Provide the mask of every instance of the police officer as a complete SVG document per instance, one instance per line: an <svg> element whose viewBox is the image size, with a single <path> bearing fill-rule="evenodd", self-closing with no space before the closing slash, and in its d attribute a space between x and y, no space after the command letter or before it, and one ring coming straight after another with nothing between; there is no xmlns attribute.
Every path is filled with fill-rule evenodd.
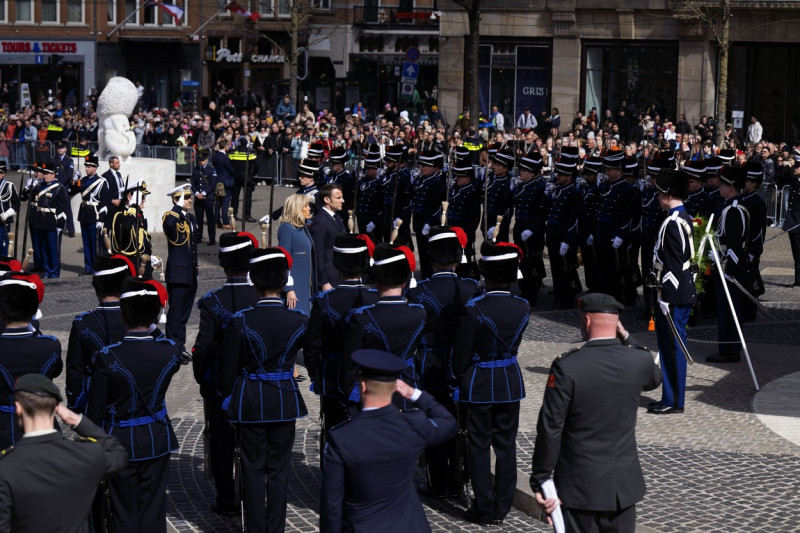
<svg viewBox="0 0 800 533"><path fill-rule="evenodd" d="M0 255L7 256L9 253L9 232L20 208L20 198L13 183L5 179L5 175L7 171L6 162L0 162Z"/></svg>
<svg viewBox="0 0 800 533"><path fill-rule="evenodd" d="M380 242L381 236L380 232L376 230L381 220L383 207L382 187L380 177L381 156L377 145L371 144L367 149L364 155L364 169L363 174L358 181L358 187L356 203L356 215L359 231L368 235L373 241Z"/></svg>
<svg viewBox="0 0 800 533"><path fill-rule="evenodd" d="M0 528L4 531L74 531L78 532L89 531L87 520L92 499L102 478L121 470L127 463L128 453L115 437L108 435L87 418L72 412L59 403L62 399L57 387L49 378L36 374L25 374L17 380L14 392L14 408L19 416L25 436L13 449L2 451L0 463ZM65 439L55 428L54 412L81 437L76 440Z"/></svg>
<svg viewBox="0 0 800 533"><path fill-rule="evenodd" d="M163 231L168 242L168 255L165 275L169 297L169 307L166 326L166 336L178 344L185 358L189 358L185 350L186 332L186 325L190 316L197 290L198 260L197 246L199 229L194 215L190 212L193 198L192 189L186 184L174 189L168 193L173 203L173 208L162 216Z"/></svg>
<svg viewBox="0 0 800 533"><path fill-rule="evenodd" d="M239 204L241 191L244 186L244 220L249 223L256 222L256 219L252 217L251 213L252 205L252 194L255 189L256 184L254 179L259 169L256 159L257 156L253 150L249 148L247 138L240 138L237 148L228 155L234 170L234 185L231 194L231 205L234 209L234 217L238 219L239 213Z"/></svg>
<svg viewBox="0 0 800 533"><path fill-rule="evenodd" d="M447 225L461 228L466 237L464 248L463 261L459 259L456 270L460 276L471 277L477 277L477 270L475 244L477 230L480 223L481 209L481 192L476 182L474 167L468 163L468 153L461 157L455 157L452 173L455 181L450 188L448 199Z"/></svg>
<svg viewBox="0 0 800 533"><path fill-rule="evenodd" d="M197 240L199 244L203 239L203 228L204 220L207 224L208 234L208 246L216 246L216 222L214 214L215 197L214 193L218 179L216 170L210 162L208 150L199 149L197 154L198 160L198 165L193 171L191 183L191 189L196 199L195 212L199 234Z"/></svg>
<svg viewBox="0 0 800 533"><path fill-rule="evenodd" d="M354 351L364 348L372 348L390 352L405 362L407 367L403 374L403 380L410 385L416 387L419 381L419 374L414 361L415 354L421 342L426 313L421 305L408 302L403 295L403 290L415 269L414 255L407 247L382 244L376 246L374 254L373 274L380 299L376 303L355 309L349 316L349 328L345 344L342 368L342 395L344 400L349 399L352 389L356 382L356 370L351 357ZM395 397L395 404L400 408L407 408L411 405L401 398Z"/></svg>
<svg viewBox="0 0 800 533"><path fill-rule="evenodd" d="M111 435L117 436L129 453L128 466L109 479L110 500L115 531L166 531L166 492L171 452L178 450L178 442L167 412L165 397L172 378L180 367L180 347L165 337L154 339L151 334L152 325L167 302L166 289L157 281L130 277L123 281L120 298L120 309L127 332L121 341L107 346L94 354L95 362L89 392L87 416Z"/></svg>
<svg viewBox="0 0 800 533"><path fill-rule="evenodd" d="M323 427L323 440L325 432L346 419L347 415L341 397L341 370L342 358L349 325L345 320L351 310L374 304L378 299L377 291L365 287L361 278L370 266L370 262L375 246L367 235L338 235L334 241L332 262L339 273L339 282L335 288L319 293L312 302L307 335L303 353L305 362L312 381L313 392L319 396ZM354 396L352 403L358 401Z"/></svg>
<svg viewBox="0 0 800 533"><path fill-rule="evenodd" d="M107 216L111 205L111 192L106 179L97 174L98 160L96 156L87 155L84 160L86 175L79 179L78 183L81 199L78 215L78 221L81 227L84 256L84 271L78 275L92 275L92 266L98 250L102 248L98 241Z"/></svg>
<svg viewBox="0 0 800 533"><path fill-rule="evenodd" d="M667 216L659 228L653 256L653 276L657 278L659 312L655 312L655 323L662 369L662 400L649 408L647 412L655 414L683 413L684 407L687 361L667 320L669 314L682 343L686 345L686 328L691 310L696 298L694 279L694 246L692 220L682 203L688 189L688 179L685 173L666 169L661 171L656 179L655 187L658 191L658 201Z"/></svg>
<svg viewBox="0 0 800 533"><path fill-rule="evenodd" d="M67 154L67 143L59 140L56 144L57 155L52 159L51 164L55 172L55 178L64 188L68 192L76 174L73 161ZM69 238L74 236L74 222L71 206L68 202L66 211L67 219L65 230Z"/></svg>
<svg viewBox="0 0 800 533"><path fill-rule="evenodd" d="M398 229L398 234L393 243L412 246L411 237L411 207L414 190L411 180L411 173L407 166L408 151L404 145L397 144L387 148L385 153L386 169L385 177L382 182L382 195L383 199L381 223L382 237L381 242L390 242L392 233L398 219L403 220Z"/></svg>
<svg viewBox="0 0 800 533"><path fill-rule="evenodd" d="M511 149L507 148L498 149L492 158L490 164L492 172L484 186L488 187L485 216L488 220L489 233L484 235L488 239L493 239L504 242L508 241L511 218L513 211L513 194L511 186L511 172L514 167L514 155ZM503 217L498 235L494 236L494 226L498 215Z"/></svg>
<svg viewBox="0 0 800 533"><path fill-rule="evenodd" d="M88 398L88 388L91 379L94 353L106 346L121 341L125 333L119 301L122 283L127 277L136 275L135 267L129 258L123 255L110 255L103 252L96 256L92 265L93 273L92 285L98 300L98 306L94 309L77 315L73 320L71 327L66 358L66 394L68 408L78 412L84 412Z"/></svg>
<svg viewBox="0 0 800 533"><path fill-rule="evenodd" d="M760 274L760 258L763 252L764 239L767 226L767 217L766 206L758 192L763 181L764 170L760 162L748 161L745 166L746 177L742 197L742 203L748 210L750 217L750 228L747 249L748 257L750 261L750 273L746 287L753 297L757 298L765 292L763 281ZM742 300L743 321L755 321L757 312L757 305L750 299L746 297Z"/></svg>
<svg viewBox="0 0 800 533"><path fill-rule="evenodd" d="M456 420L430 394L411 387L398 378L405 369L405 364L392 353L370 349L354 351L353 361L359 368L359 388L362 399L363 410L351 419L330 431L329 441L324 450L320 521L320 533L338 533L344 531L379 531L387 533L430 532L430 527L412 481L417 458L426 447L440 445L456 433ZM393 404L394 395L418 407L414 412L399 412Z"/></svg>
<svg viewBox="0 0 800 533"><path fill-rule="evenodd" d="M236 425L237 447L240 453L243 484L242 491L247 531L283 532L285 528L286 508L291 452L295 437L295 420L308 414L293 373L297 352L302 347L308 319L302 311L287 308L280 296L288 280L291 257L280 248L254 249L250 259L250 276L260 298L256 305L235 315L223 338L224 352L220 359L219 382L224 400L221 407L227 411L227 418ZM266 507L264 489L266 480Z"/></svg>
<svg viewBox="0 0 800 533"><path fill-rule="evenodd" d="M544 263L542 257L546 217L546 195L547 179L541 175L542 160L538 152L534 151L520 158L519 168L520 182L514 189L514 204L515 222L513 235L515 243L525 251L520 268L522 277L519 282L521 294L531 305L535 307L545 274Z"/></svg>
<svg viewBox="0 0 800 533"><path fill-rule="evenodd" d="M426 313L423 341L415 357L415 364L420 374L420 388L428 392L455 417L457 413L457 407L451 396L451 388L454 384L451 379L452 368L451 363L456 334L467 303L477 291L477 281L473 279L461 279L456 273L468 245L468 237L460 227L446 227L434 226L428 236L429 253L434 273L430 279L419 282L415 288L409 290L408 295L409 300L424 306ZM440 446L428 448L426 452L426 464L428 472L428 488L434 496L461 495L466 480L460 476L456 446L452 440Z"/></svg>
<svg viewBox="0 0 800 533"><path fill-rule="evenodd" d="M61 357L61 345L57 338L37 332L31 323L41 303L44 293L44 286L36 274L12 273L4 274L0 281L0 316L6 326L0 337L0 398L4 399L0 405L0 448L6 448L16 444L21 435L18 418L11 400L17 378L28 373L40 373L52 379L60 375L63 368Z"/></svg>
<svg viewBox="0 0 800 533"><path fill-rule="evenodd" d="M66 189L56 180L53 168L43 163L39 166L43 173L43 182L36 196L36 209L31 218L31 232L36 234L36 238L32 239L34 243L34 252L37 262L44 270L43 278L60 278L60 262L61 234L66 226L68 218L69 197Z"/></svg>
<svg viewBox="0 0 800 533"><path fill-rule="evenodd" d="M624 344L618 337L626 340L629 336L619 322L618 315L625 307L607 294L589 293L579 300L581 331L587 341L583 346L561 355L552 363L539 416L530 482L539 503L551 514L561 501L566 531L614 531L633 533L635 529L635 505L645 494L645 484L638 458L635 437L636 414L642 390L653 390L661 383L661 374L649 351L634 345ZM558 497L544 497L543 490L554 483Z"/></svg>
<svg viewBox="0 0 800 533"><path fill-rule="evenodd" d="M349 214L353 207L356 183L355 182L355 174L344 166L348 156L344 147L336 147L329 153L330 171L327 177L329 183L334 183L340 186L342 190L344 201L343 207L339 214L344 222L346 229L348 226Z"/></svg>
<svg viewBox="0 0 800 533"><path fill-rule="evenodd" d="M728 302L722 283L727 283L730 278L736 279L742 286L747 286L750 263L747 250L750 229L750 214L742 202L742 192L746 179L746 172L742 168L725 166L720 175L720 193L726 201L717 215L716 232L719 242L719 255L723 268L723 273L715 269L714 278L718 328L719 352L706 358L707 362L718 363L739 362L741 346L732 314L734 311L737 317L742 317L742 295L739 288L732 284L728 285L732 306Z"/></svg>
<svg viewBox="0 0 800 533"><path fill-rule="evenodd" d="M711 214L710 197L703 187L706 176L706 164L704 160L688 161L683 167L683 171L687 174L688 180L688 192L687 197L684 201L684 206L691 217L696 218L701 217L707 219Z"/></svg>
<svg viewBox="0 0 800 533"><path fill-rule="evenodd" d="M422 150L418 157L420 176L414 180L414 195L412 200L413 226L417 238L416 243L419 256L422 279L428 279L432 274L432 269L428 255L427 242L427 237L431 227L441 223L441 202L445 199L446 191L446 185L445 178L441 172L444 160L441 154L432 150Z"/></svg>
<svg viewBox="0 0 800 533"><path fill-rule="evenodd" d="M147 221L144 217L143 210L146 198L150 193L146 187L146 183L137 181L127 184L123 192L123 209L116 211L110 222L111 233L109 239L111 252L121 254L129 257L136 267L139 274L147 278L151 278L153 269L151 259L152 247L151 238L149 234Z"/></svg>
<svg viewBox="0 0 800 533"><path fill-rule="evenodd" d="M224 515L235 515L237 511L234 495L233 472L234 432L221 407L223 399L219 378L219 369L223 352L222 342L225 328L231 324L235 313L253 307L258 301L258 296L248 279L249 261L252 251L258 247L257 239L251 234L245 232L220 234L219 262L225 271L226 281L224 285L205 294L198 302L200 313L200 325L192 352L192 363L195 380L200 386L200 393L203 398L210 449L205 451L211 458L210 462L217 493L215 511Z"/></svg>
<svg viewBox="0 0 800 533"><path fill-rule="evenodd" d="M598 156L589 156L583 163L583 181L580 188L583 199L582 208L579 219L580 250L584 269L585 282L590 291L597 291L600 283L599 276L599 271L594 244L593 234L595 230L597 208L601 197L599 193L599 175L602 171L603 160Z"/></svg>
<svg viewBox="0 0 800 533"><path fill-rule="evenodd" d="M466 306L466 313L456 334L453 352L453 373L458 381L457 400L467 405L467 445L474 500L464 515L468 521L484 525L500 524L510 510L516 485L516 438L519 421L520 401L525 398L524 384L517 358L518 349L529 320L530 306L525 299L512 295L508 286L516 280L522 252L516 244L484 242L481 247L480 269L486 284L486 293L470 300ZM496 456L493 483L490 460L492 446Z"/></svg>
<svg viewBox="0 0 800 533"><path fill-rule="evenodd" d="M578 218L581 212L582 196L575 186L574 177L577 171L577 158L566 158L562 156L555 163L556 187L547 201L546 240L550 262L551 275L553 279L554 309L569 309L574 307L574 296L581 291L581 285L577 270L578 232Z"/></svg>
<svg viewBox="0 0 800 533"><path fill-rule="evenodd" d="M628 241L619 251L622 269L623 298L622 303L626 305L635 305L638 298L637 287L642 285L642 277L639 265L639 252L641 247L642 229L642 207L641 189L638 181L639 169L639 163L635 157L626 156L621 165L623 178L630 186L629 193L627 199L628 209L631 215L631 228ZM674 160L671 152L669 152L670 157Z"/></svg>

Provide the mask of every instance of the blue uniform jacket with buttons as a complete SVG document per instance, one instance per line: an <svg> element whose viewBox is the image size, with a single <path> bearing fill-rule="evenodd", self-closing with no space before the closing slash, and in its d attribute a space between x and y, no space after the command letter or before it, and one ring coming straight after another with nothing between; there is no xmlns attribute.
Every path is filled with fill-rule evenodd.
<svg viewBox="0 0 800 533"><path fill-rule="evenodd" d="M75 173L73 159L66 154L63 156L56 155L51 162L55 171L56 180L64 186L68 187Z"/></svg>
<svg viewBox="0 0 800 533"><path fill-rule="evenodd" d="M583 197L582 208L579 218L579 227L578 227L581 243L583 245L590 235L594 234L596 227L596 214L600 196L596 186L584 183L580 190Z"/></svg>
<svg viewBox="0 0 800 533"><path fill-rule="evenodd" d="M383 208L382 187L379 177L369 178L363 175L358 184L359 189L357 200L357 216L359 228L362 232L366 232L366 225L371 222L378 226L381 221Z"/></svg>
<svg viewBox="0 0 800 533"><path fill-rule="evenodd" d="M699 217L708 218L713 211L711 204L711 197L702 187L693 193L688 194L686 199L684 201L684 205L690 216L694 218Z"/></svg>
<svg viewBox="0 0 800 533"><path fill-rule="evenodd" d="M414 196L412 202L412 208L414 221L413 225L414 231L421 231L426 224L433 226L440 224L441 206L441 202L445 199L446 191L445 176L440 172L435 172L426 178L421 175L417 177L414 183Z"/></svg>
<svg viewBox="0 0 800 533"><path fill-rule="evenodd" d="M507 174L502 177L498 177L493 174L489 177L487 197L487 211L490 221L495 221L497 216L503 216L505 220L510 220L514 205L513 197L513 193L511 189L511 175Z"/></svg>
<svg viewBox="0 0 800 533"><path fill-rule="evenodd" d="M665 215L664 211L661 207L658 198L658 190L654 187L645 189L642 194L641 201L641 242L646 243L651 243L656 240L658 231Z"/></svg>
<svg viewBox="0 0 800 533"><path fill-rule="evenodd" d="M80 189L81 202L78 213L78 222L82 224L92 224L105 221L109 212L109 205L111 204L112 196L107 180L98 174L81 177L79 191Z"/></svg>
<svg viewBox="0 0 800 533"><path fill-rule="evenodd" d="M451 187L447 215L447 225L452 226L461 227L465 232L471 243L475 240L475 233L480 223L481 211L481 192L474 180L468 184L460 187L455 185Z"/></svg>
<svg viewBox="0 0 800 533"><path fill-rule="evenodd" d="M546 242L548 246L558 248L562 242L569 244L573 250L578 241L578 219L580 215L583 199L574 182L556 188L548 201L546 236Z"/></svg>
<svg viewBox="0 0 800 533"><path fill-rule="evenodd" d="M596 214L596 230L594 234L594 241L596 246L611 246L613 240L617 237L621 238L626 243L630 241L630 235L633 221L629 202L632 186L622 178L613 183L606 181L598 188L599 196Z"/></svg>
<svg viewBox="0 0 800 533"><path fill-rule="evenodd" d="M750 225L748 245L748 253L759 257L763 252L764 239L767 226L766 206L756 190L754 192L742 194L741 202L747 209L750 215Z"/></svg>
<svg viewBox="0 0 800 533"><path fill-rule="evenodd" d="M513 196L515 219L514 234L515 242L520 242L521 233L526 230L533 231L533 238L543 242L547 210L545 205L546 199L545 193L547 182L543 176L526 182L520 182L514 189Z"/></svg>
<svg viewBox="0 0 800 533"><path fill-rule="evenodd" d="M193 170L191 182L191 188L193 193L201 193L206 195L205 200L214 199L214 192L218 179L217 173L214 167L207 161L206 165L197 167Z"/></svg>
<svg viewBox="0 0 800 533"><path fill-rule="evenodd" d="M381 223L384 227L389 228L393 227L393 221L396 217L402 219L404 224L410 224L412 198L414 194L414 190L411 181L411 172L406 166L386 175L386 179L382 181L383 211L383 215ZM394 204L394 219L392 216L392 208ZM395 200L395 186L397 191Z"/></svg>
<svg viewBox="0 0 800 533"><path fill-rule="evenodd" d="M695 303L696 295L694 280L690 267L690 262L693 258L693 229L691 219L683 206L679 206L670 210L666 219L662 222L654 249L653 262L661 284L661 300L676 306L690 306Z"/></svg>
<svg viewBox="0 0 800 533"><path fill-rule="evenodd" d="M48 231L53 231L65 228L69 206L69 198L66 190L59 182L54 180L48 183L43 181L36 196L36 207L32 208L31 225L32 228Z"/></svg>
<svg viewBox="0 0 800 533"><path fill-rule="evenodd" d="M725 261L725 273L737 279L743 285L747 280L749 265L747 250L749 239L750 215L747 209L741 202L742 196L740 195L726 201L718 213L716 225L720 248L720 259Z"/></svg>

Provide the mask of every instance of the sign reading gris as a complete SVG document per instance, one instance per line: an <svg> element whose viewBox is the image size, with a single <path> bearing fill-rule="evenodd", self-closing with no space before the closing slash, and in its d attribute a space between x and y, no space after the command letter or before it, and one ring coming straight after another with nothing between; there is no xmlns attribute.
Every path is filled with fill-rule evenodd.
<svg viewBox="0 0 800 533"><path fill-rule="evenodd" d="M228 48L219 48L216 53L215 61L219 63L220 62L239 63L243 61L244 57L244 53L232 53ZM278 54L268 55L262 54L251 54L248 58L251 63L286 63L286 58L283 54Z"/></svg>

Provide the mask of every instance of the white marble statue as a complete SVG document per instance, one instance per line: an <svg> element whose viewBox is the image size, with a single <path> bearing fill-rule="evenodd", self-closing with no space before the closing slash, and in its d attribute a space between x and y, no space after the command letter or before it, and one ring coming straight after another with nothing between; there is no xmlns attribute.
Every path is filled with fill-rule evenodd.
<svg viewBox="0 0 800 533"><path fill-rule="evenodd" d="M98 119L98 133L99 149L97 153L97 157L104 158L106 150L118 157L124 162L134 153L136 146L136 137L130 126L129 118L132 114L138 101L138 94L135 85L125 77L112 77L99 97L97 109Z"/></svg>

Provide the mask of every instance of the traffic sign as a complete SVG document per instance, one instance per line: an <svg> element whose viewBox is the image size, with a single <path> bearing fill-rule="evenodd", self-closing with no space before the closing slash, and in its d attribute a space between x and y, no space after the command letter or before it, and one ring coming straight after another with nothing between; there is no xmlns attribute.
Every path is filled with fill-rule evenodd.
<svg viewBox="0 0 800 533"><path fill-rule="evenodd" d="M413 97L415 85L410 83L401 83L401 97L407 98L411 98Z"/></svg>
<svg viewBox="0 0 800 533"><path fill-rule="evenodd" d="M40 54L36 54L38 55L35 55L35 64L42 65L40 64L44 64L44 56Z"/></svg>
<svg viewBox="0 0 800 533"><path fill-rule="evenodd" d="M421 54L419 48L414 46L411 46L406 50L405 55L406 60L412 62L417 62L420 58Z"/></svg>
<svg viewBox="0 0 800 533"><path fill-rule="evenodd" d="M417 80L419 72L419 64L414 62L404 61L401 76L401 82L415 84Z"/></svg>

